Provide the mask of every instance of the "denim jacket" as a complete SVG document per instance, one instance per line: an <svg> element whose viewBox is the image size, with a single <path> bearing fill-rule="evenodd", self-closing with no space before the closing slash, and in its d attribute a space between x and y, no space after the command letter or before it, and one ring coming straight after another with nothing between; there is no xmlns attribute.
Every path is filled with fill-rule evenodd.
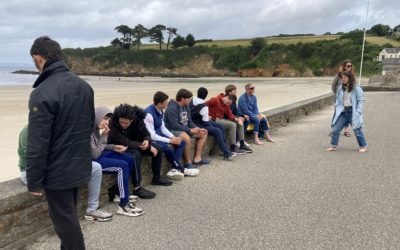
<svg viewBox="0 0 400 250"><path fill-rule="evenodd" d="M351 93L352 113L352 125L353 129L361 128L363 125L363 119L362 115L363 109L364 95L362 90L360 86L356 85L352 91ZM335 115L333 121L332 119L332 124L333 126L336 122L341 113L344 109L343 98L344 95L341 83L337 88L336 94L335 109Z"/></svg>

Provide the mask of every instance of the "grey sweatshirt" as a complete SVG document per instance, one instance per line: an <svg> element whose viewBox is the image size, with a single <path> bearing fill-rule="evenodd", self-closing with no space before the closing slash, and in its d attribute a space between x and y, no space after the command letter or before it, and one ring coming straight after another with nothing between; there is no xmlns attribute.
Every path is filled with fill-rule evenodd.
<svg viewBox="0 0 400 250"><path fill-rule="evenodd" d="M179 131L183 131L191 135L190 129L196 127L196 126L191 119L191 116L190 111L188 106L180 106L176 101L171 99L166 110L164 114L164 120L166 127L170 130Z"/></svg>
<svg viewBox="0 0 400 250"><path fill-rule="evenodd" d="M95 117L96 127L93 132L91 136L91 151L92 159L97 159L102 153L105 149L109 150L113 150L115 146L114 144L107 144L107 139L108 135L100 135L100 131L99 126L102 120L107 114L112 113L112 111L106 107L97 107L95 110Z"/></svg>

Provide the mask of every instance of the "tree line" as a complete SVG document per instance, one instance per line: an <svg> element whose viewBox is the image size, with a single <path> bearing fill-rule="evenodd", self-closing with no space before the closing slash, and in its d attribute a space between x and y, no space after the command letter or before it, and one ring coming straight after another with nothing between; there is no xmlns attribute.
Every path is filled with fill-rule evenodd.
<svg viewBox="0 0 400 250"><path fill-rule="evenodd" d="M132 28L126 25L120 25L113 29L120 33L121 37L116 38L111 41L111 45L124 48L128 50L133 46L136 46L137 50L139 50L142 43L142 39L148 38L150 42L155 42L159 44L159 48L161 51L162 46L165 42L165 38L167 39L166 48L168 50L170 46L174 49L178 49L185 46L192 47L195 45L196 41L193 35L189 34L185 37L184 37L177 33L178 28L172 27L166 27L165 25L159 24L151 28L145 28L142 24L138 24Z"/></svg>

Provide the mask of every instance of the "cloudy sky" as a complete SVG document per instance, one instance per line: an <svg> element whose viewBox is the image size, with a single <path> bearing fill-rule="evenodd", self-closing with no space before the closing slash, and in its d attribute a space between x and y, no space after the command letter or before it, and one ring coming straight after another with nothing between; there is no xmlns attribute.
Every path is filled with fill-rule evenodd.
<svg viewBox="0 0 400 250"><path fill-rule="evenodd" d="M198 39L223 39L250 38L281 34L308 33L321 34L328 32L348 31L364 27L367 0L243 0L71 0L0 0L0 63L30 63L29 49L34 39L42 35L48 35L59 42L63 48L107 46L113 38L119 35L113 30L118 25L125 24L132 27L139 23L147 27L151 27L157 24L162 24L178 28L178 33L184 35L191 33ZM379 23L387 24L393 27L400 24L400 0L370 0L370 15L368 20L369 26Z"/></svg>

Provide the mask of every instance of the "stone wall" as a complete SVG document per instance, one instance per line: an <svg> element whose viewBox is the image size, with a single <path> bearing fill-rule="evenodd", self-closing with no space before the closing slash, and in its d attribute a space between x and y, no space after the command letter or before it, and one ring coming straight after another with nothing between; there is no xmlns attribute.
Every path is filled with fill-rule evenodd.
<svg viewBox="0 0 400 250"><path fill-rule="evenodd" d="M19 179L12 180L0 183L0 190L3 190L0 194L0 249L21 249L33 242L39 237L46 233L54 232L48 214L46 200L31 196L27 191L25 186L22 185ZM283 126L296 120L305 115L307 115L314 111L323 109L325 107L333 104L334 99L332 93L282 107L270 110L264 112L268 118L270 124L273 129L280 126ZM107 203L107 188L111 186L114 181L112 175L103 175L103 180L100 198L100 203ZM146 185L150 183L152 177L149 157L144 157L142 164L142 172L143 184ZM87 190L84 186L80 192L79 203L79 210L83 215L87 202ZM204 154L208 154L213 151L215 144L214 138L210 137L207 141ZM164 175L167 171L167 164L164 160L162 170Z"/></svg>

